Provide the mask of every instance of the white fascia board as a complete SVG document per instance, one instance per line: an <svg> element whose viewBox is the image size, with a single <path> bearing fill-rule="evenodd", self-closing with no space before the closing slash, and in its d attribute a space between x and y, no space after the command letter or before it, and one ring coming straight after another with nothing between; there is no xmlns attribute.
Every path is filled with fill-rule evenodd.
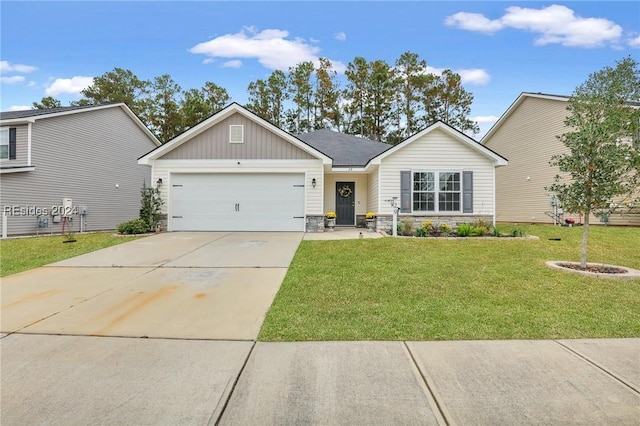
<svg viewBox="0 0 640 426"><path fill-rule="evenodd" d="M3 127L13 125L20 125L24 124L35 123L35 121L33 117L28 118L11 119L5 120L0 120L0 127Z"/></svg>
<svg viewBox="0 0 640 426"><path fill-rule="evenodd" d="M341 167L332 167L330 173L335 174L339 174L337 173L344 174L353 173L357 174L368 173L368 167L343 167L339 166Z"/></svg>
<svg viewBox="0 0 640 426"><path fill-rule="evenodd" d="M0 174L26 172L34 171L35 170L35 166L20 166L18 167L8 168L4 169L0 168Z"/></svg>
<svg viewBox="0 0 640 426"><path fill-rule="evenodd" d="M157 160L153 162L154 169L161 169L173 172L177 171L184 172L200 171L211 172L219 171L226 172L253 172L258 169L261 170L268 170L274 173L281 173L298 172L302 170L322 170L322 163L318 160L226 160Z"/></svg>

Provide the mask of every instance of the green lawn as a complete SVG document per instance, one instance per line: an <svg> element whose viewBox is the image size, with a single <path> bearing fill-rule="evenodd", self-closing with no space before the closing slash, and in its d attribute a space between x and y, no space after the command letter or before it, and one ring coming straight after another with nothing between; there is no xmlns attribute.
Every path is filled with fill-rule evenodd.
<svg viewBox="0 0 640 426"><path fill-rule="evenodd" d="M0 240L0 277L20 272L65 259L132 240L137 237L130 236L124 237L114 236L110 233L93 233L89 234L77 234L73 237L78 241L71 243L63 243L65 236L48 236Z"/></svg>
<svg viewBox="0 0 640 426"><path fill-rule="evenodd" d="M259 339L267 341L336 340L440 340L463 339L544 339L563 338L640 337L640 280L614 280L586 277L546 268L546 260L579 260L582 227L521 226L526 234L539 236L541 240L448 240L393 238L332 241L303 241L264 323ZM640 269L640 228L591 227L588 261L614 264Z"/></svg>

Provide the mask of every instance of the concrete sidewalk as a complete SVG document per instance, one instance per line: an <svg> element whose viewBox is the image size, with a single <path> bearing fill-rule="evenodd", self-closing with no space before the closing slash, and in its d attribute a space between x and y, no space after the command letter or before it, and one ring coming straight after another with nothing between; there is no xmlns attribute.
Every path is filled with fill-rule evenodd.
<svg viewBox="0 0 640 426"><path fill-rule="evenodd" d="M150 339L10 334L0 339L2 355L2 424L210 424L233 425L375 425L416 424L533 425L544 424L637 425L640 417L640 339L615 339L536 341L382 342L297 342L283 343L170 339Z"/></svg>

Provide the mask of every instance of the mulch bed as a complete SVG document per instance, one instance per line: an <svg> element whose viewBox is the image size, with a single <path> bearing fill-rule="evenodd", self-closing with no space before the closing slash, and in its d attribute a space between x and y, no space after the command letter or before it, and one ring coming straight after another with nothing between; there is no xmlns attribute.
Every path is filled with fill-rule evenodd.
<svg viewBox="0 0 640 426"><path fill-rule="evenodd" d="M580 264L568 263L558 263L558 266L565 268L581 271L604 274L627 274L628 270L621 268L611 266L603 265L598 265L588 264L585 269L581 267Z"/></svg>

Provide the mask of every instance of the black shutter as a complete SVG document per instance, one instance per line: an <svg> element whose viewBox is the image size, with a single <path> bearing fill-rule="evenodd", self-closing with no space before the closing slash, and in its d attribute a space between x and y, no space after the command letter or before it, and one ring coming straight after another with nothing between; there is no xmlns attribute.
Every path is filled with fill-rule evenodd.
<svg viewBox="0 0 640 426"><path fill-rule="evenodd" d="M463 213L473 213L473 171L463 171Z"/></svg>
<svg viewBox="0 0 640 426"><path fill-rule="evenodd" d="M9 159L11 160L15 160L16 158L16 128L10 128L9 131Z"/></svg>
<svg viewBox="0 0 640 426"><path fill-rule="evenodd" d="M403 213L411 213L411 171L401 171L401 189L400 212Z"/></svg>

